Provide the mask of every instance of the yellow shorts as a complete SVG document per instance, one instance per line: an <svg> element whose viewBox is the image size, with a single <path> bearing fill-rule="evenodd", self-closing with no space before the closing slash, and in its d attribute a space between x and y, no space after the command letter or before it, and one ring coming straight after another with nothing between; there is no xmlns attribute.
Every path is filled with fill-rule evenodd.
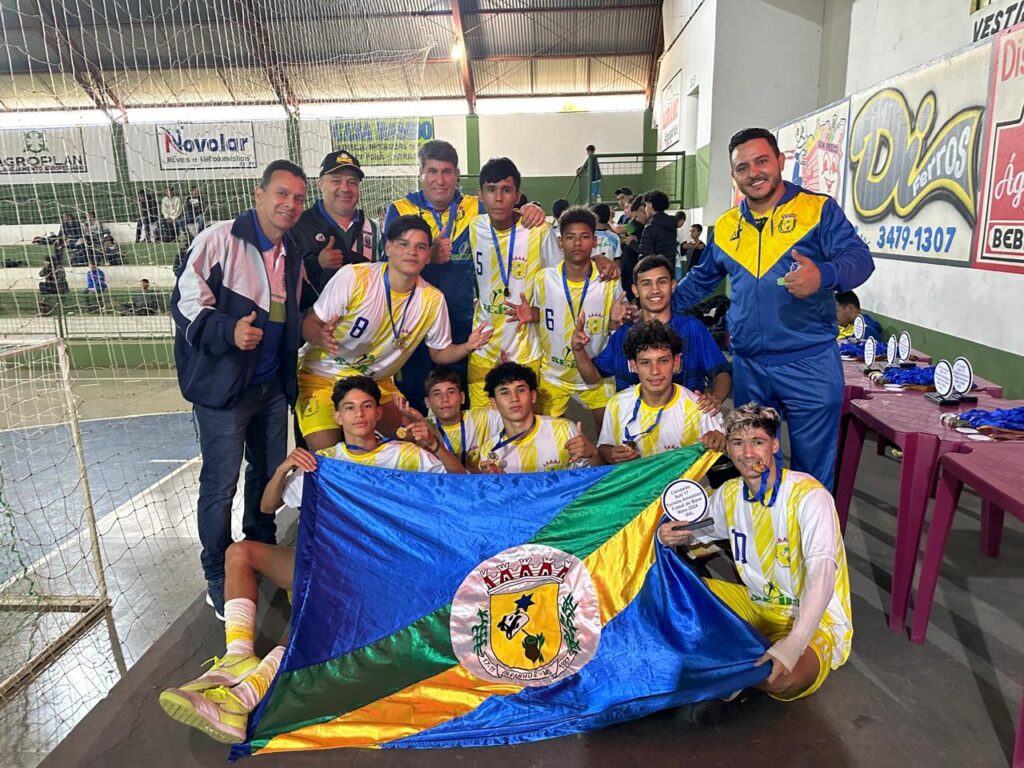
<svg viewBox="0 0 1024 768"><path fill-rule="evenodd" d="M538 412L543 415L555 417L562 417L566 411L569 401L574 396L578 399L590 410L596 410L605 408L608 402L616 393L614 379L610 378L603 379L594 387L582 390L577 390L559 383L554 382L541 376L540 380L538 400Z"/></svg>
<svg viewBox="0 0 1024 768"><path fill-rule="evenodd" d="M332 390L337 379L329 379L301 369L298 374L298 396L295 409L302 434L306 436L319 431L340 429L334 418L334 407L332 399ZM375 381L381 391L381 404L390 402L397 391L394 381L391 377ZM344 374L337 378L345 378ZM357 375L355 371L350 375Z"/></svg>
<svg viewBox="0 0 1024 768"><path fill-rule="evenodd" d="M470 404L472 408L485 407L490 407L490 401L485 391L484 384L487 373L499 363L488 361L479 355L473 354L469 357L467 374L468 380L468 388L470 396ZM535 372L539 380L540 360L523 364Z"/></svg>
<svg viewBox="0 0 1024 768"><path fill-rule="evenodd" d="M715 579L705 579L705 582L712 591L741 618L762 633L772 643L784 638L792 629L794 618L768 607L758 606L750 600L748 589L743 585ZM819 626L809 644L818 659L819 669L817 677L809 687L795 696L786 698L772 694L773 698L784 701L793 700L809 696L821 686L831 670L832 653L835 643L833 636L827 628Z"/></svg>

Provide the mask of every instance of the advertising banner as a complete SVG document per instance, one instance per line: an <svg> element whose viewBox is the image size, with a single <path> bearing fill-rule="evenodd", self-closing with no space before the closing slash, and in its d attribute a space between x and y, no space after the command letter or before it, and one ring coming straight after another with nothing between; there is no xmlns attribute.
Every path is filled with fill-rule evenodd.
<svg viewBox="0 0 1024 768"><path fill-rule="evenodd" d="M117 178L113 156L110 125L97 126L0 130L0 184L112 182Z"/></svg>
<svg viewBox="0 0 1024 768"><path fill-rule="evenodd" d="M983 44L903 75L850 97L849 159L845 211L876 256L915 261L969 266L978 188L978 173L986 95L976 85L988 81L992 44Z"/></svg>
<svg viewBox="0 0 1024 768"><path fill-rule="evenodd" d="M986 136L986 152L983 160L978 208L978 225L975 238L974 266L1003 271L1024 272L1024 26L998 34L994 42Z"/></svg>
<svg viewBox="0 0 1024 768"><path fill-rule="evenodd" d="M781 127L776 132L779 147L786 159L786 165L783 175L785 179L812 191L830 195L841 204L845 198L845 191L849 113L849 100L844 100Z"/></svg>
<svg viewBox="0 0 1024 768"><path fill-rule="evenodd" d="M659 151L664 151L677 144L680 138L681 112L681 80L682 74L680 70L666 83L661 92L659 107Z"/></svg>

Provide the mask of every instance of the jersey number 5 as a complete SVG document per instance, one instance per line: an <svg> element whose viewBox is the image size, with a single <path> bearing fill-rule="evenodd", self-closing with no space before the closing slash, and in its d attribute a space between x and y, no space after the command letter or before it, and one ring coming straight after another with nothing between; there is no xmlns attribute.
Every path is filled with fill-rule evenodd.
<svg viewBox="0 0 1024 768"><path fill-rule="evenodd" d="M482 275L483 273L482 256L482 252L476 251L476 271L478 275Z"/></svg>

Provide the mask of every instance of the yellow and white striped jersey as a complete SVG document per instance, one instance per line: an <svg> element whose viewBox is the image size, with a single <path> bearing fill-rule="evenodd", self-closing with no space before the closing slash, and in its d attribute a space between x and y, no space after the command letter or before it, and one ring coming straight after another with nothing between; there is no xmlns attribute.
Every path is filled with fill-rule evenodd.
<svg viewBox="0 0 1024 768"><path fill-rule="evenodd" d="M571 464L565 445L569 440L577 435L576 425L568 419L536 415L533 427L522 437L499 448L494 448L507 438L500 420L496 429L481 443L480 460L485 461L494 453L505 474L558 470L589 465L588 461L577 464Z"/></svg>
<svg viewBox="0 0 1024 768"><path fill-rule="evenodd" d="M414 444L406 441L390 440L380 442L377 447L370 451L362 452L349 450L343 442L317 452L317 456L387 469L434 473L446 473L445 468L437 457ZM283 491L283 503L297 509L301 506L304 471L296 470L287 478Z"/></svg>
<svg viewBox="0 0 1024 768"><path fill-rule="evenodd" d="M640 399L640 384L620 392L608 403L599 440L600 445L618 446L631 439L642 456L653 455L696 443L706 433L713 430L724 431L721 414L710 416L702 412L697 405L697 397L691 390L674 383L674 394L664 407L650 407Z"/></svg>
<svg viewBox="0 0 1024 768"><path fill-rule="evenodd" d="M313 310L321 321L327 322L336 317L340 318L334 335L339 345L338 355L332 358L323 347L310 344L305 347L301 368L326 378L339 378L359 374L370 376L376 380L390 377L399 370L423 339L432 349L443 349L451 344L451 333L447 307L440 291L419 278L411 295L391 291L393 328L388 316L387 290L384 281L386 263L344 265L330 280L314 305ZM399 329L400 347L395 345L394 329Z"/></svg>
<svg viewBox="0 0 1024 768"><path fill-rule="evenodd" d="M623 294L619 280L602 281L598 279L596 266L592 265L589 282L563 282L564 262L554 268L542 269L535 280L534 304L539 310L537 333L541 355L541 375L547 379L578 391L591 388L580 377L570 344L579 314L584 313L586 333L591 337L586 349L591 359L602 351L609 337L612 305ZM566 297L566 285L572 300L571 309Z"/></svg>
<svg viewBox="0 0 1024 768"><path fill-rule="evenodd" d="M462 460L463 440L463 429L465 434L466 458L463 464L467 467L477 467L479 462L481 442L489 435L500 432L502 425L500 414L493 408L475 408L462 412L461 422L450 425L441 425L434 416L430 416L435 429L440 428L448 439L446 445L456 458Z"/></svg>
<svg viewBox="0 0 1024 768"><path fill-rule="evenodd" d="M727 538L731 541L736 567L753 603L762 607L769 607L789 616L798 615L807 564L821 557L833 562L836 568L835 589L822 620L835 639L831 667L836 668L846 662L850 652L853 632L848 571L844 545L833 498L817 480L808 474L782 469L776 497L771 506L746 500L742 478L729 479L711 497L709 510L714 522L713 526L701 532L697 540L708 541Z"/></svg>
<svg viewBox="0 0 1024 768"><path fill-rule="evenodd" d="M481 214L470 225L470 244L475 266L478 301L473 324L488 323L495 331L487 345L472 353L493 363L499 361L503 350L507 355L509 360L524 364L535 362L540 356L536 335L531 325L506 320L506 278L508 281L508 299L519 304L522 295L532 307L536 275L551 258L557 264L562 258L556 239L547 223L528 230L517 222L514 228L515 242L509 271L509 246L512 230L495 231L501 253L501 267L495 250L489 215Z"/></svg>

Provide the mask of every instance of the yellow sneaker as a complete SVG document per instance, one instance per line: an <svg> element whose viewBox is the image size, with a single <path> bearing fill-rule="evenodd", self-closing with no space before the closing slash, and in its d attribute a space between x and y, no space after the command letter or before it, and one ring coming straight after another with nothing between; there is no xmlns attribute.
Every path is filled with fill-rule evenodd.
<svg viewBox="0 0 1024 768"><path fill-rule="evenodd" d="M228 711L234 708L229 700L222 694L228 694L240 707L240 703L226 688L218 687L201 692L197 692L171 688L161 693L159 699L160 705L169 716L179 722L199 730L220 743L233 744L244 741L247 722L247 714Z"/></svg>
<svg viewBox="0 0 1024 768"><path fill-rule="evenodd" d="M254 655L229 654L223 657L214 657L212 666L200 677L177 688L177 690L201 693L206 690L220 686L232 687L243 681L259 664L259 658Z"/></svg>

